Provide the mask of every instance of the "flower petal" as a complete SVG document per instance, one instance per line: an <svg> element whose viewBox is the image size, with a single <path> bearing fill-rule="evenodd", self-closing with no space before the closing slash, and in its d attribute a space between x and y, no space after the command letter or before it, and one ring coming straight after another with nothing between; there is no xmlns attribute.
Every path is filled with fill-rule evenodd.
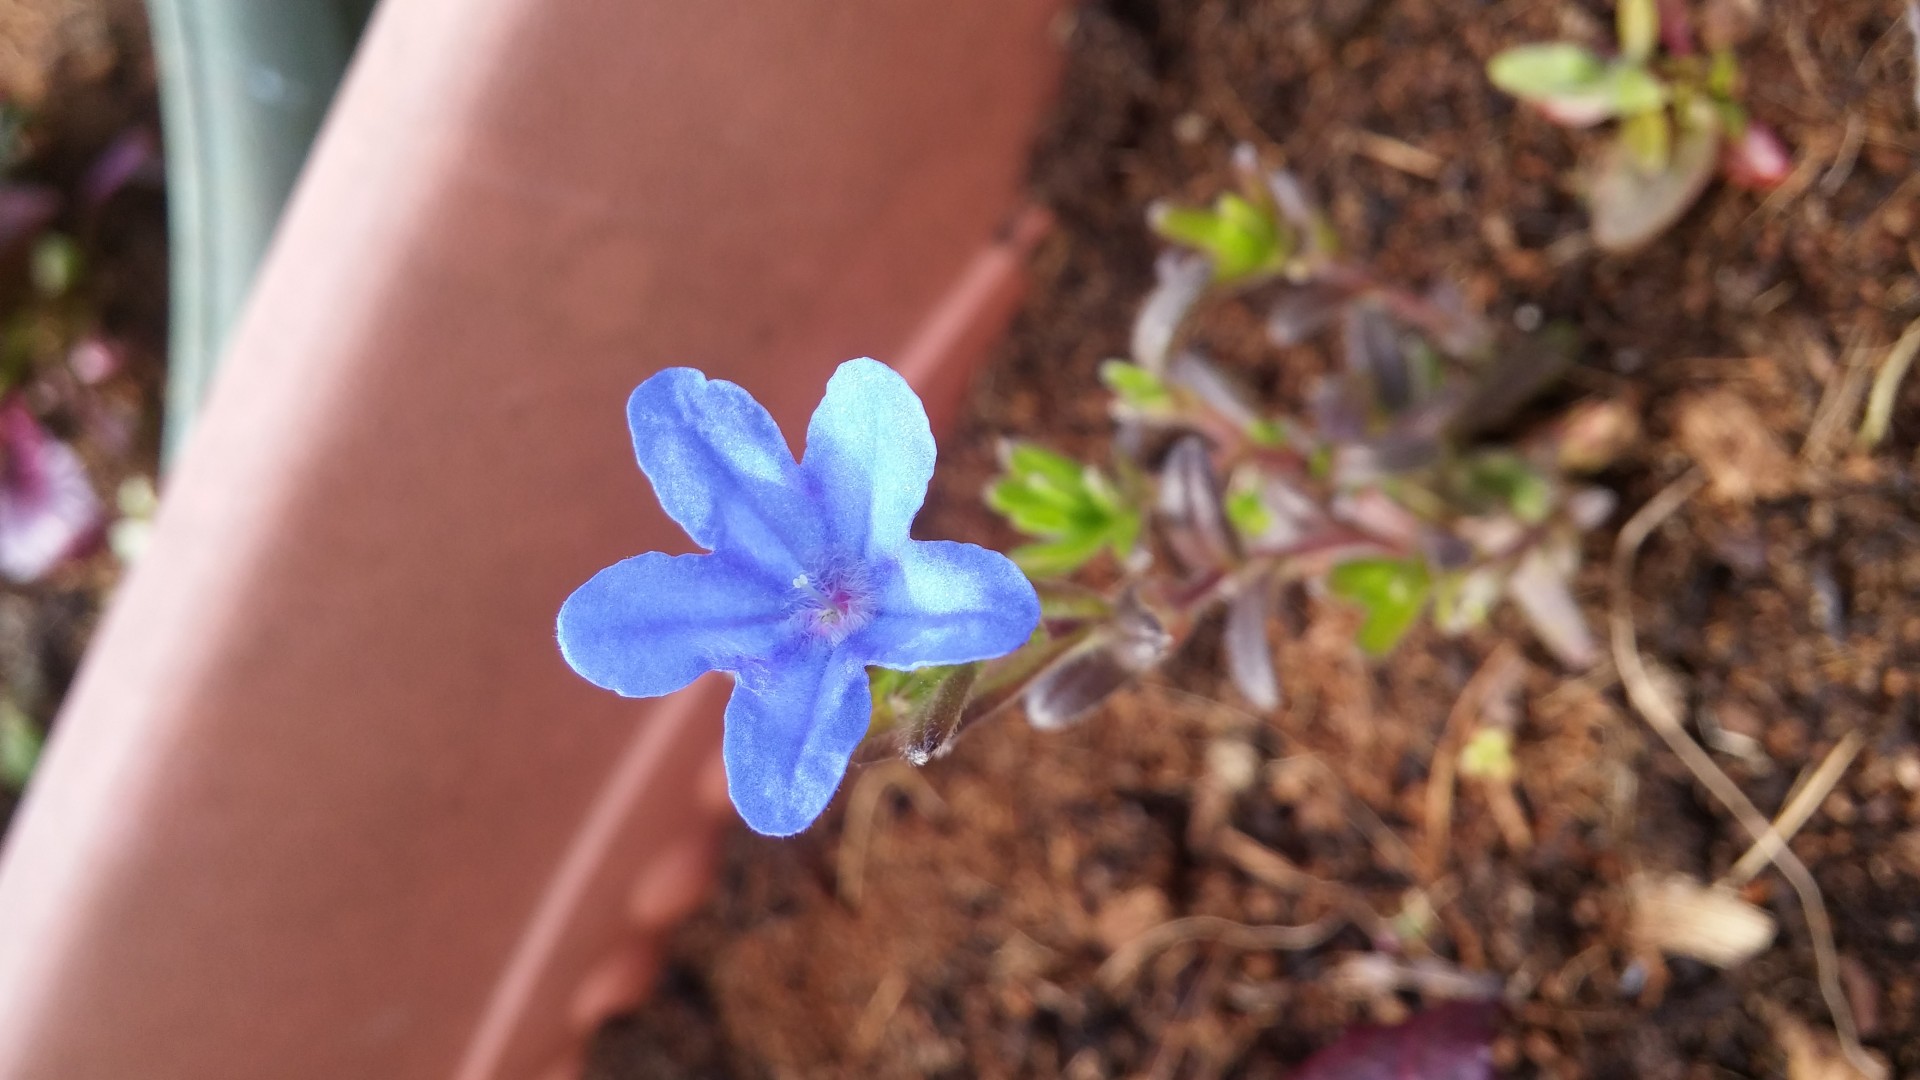
<svg viewBox="0 0 1920 1080"><path fill-rule="evenodd" d="M635 389L628 403L628 417L637 459L665 510L701 547L751 557L783 577L791 577L818 546L821 516L800 481L800 470L774 419L744 389L730 382L709 379L692 368L666 368Z"/></svg>
<svg viewBox="0 0 1920 1080"><path fill-rule="evenodd" d="M869 664L906 671L930 665L963 663L1002 656L1022 646L1033 633L1041 613L1035 589L1015 564L1002 554L975 545L946 541L911 541L899 554L897 569L882 586L874 620L849 643Z"/></svg>
<svg viewBox="0 0 1920 1080"><path fill-rule="evenodd" d="M909 528L922 503L934 468L935 446L923 405L903 377L878 361L862 358L843 363L829 381L825 394L810 422L802 468L812 489L819 493L831 519L826 524L833 542L855 555L888 554L907 541Z"/></svg>
<svg viewBox="0 0 1920 1080"><path fill-rule="evenodd" d="M742 672L726 712L723 751L730 796L746 823L757 832L772 836L793 835L809 826L827 806L843 777L852 752L865 737L871 717L871 700L866 670L848 650L808 646Z"/></svg>
<svg viewBox="0 0 1920 1080"><path fill-rule="evenodd" d="M737 670L752 658L770 655L793 636L784 588L755 567L725 555L669 555L655 551L621 561L599 572L567 598L559 614L557 630L561 652L571 667L590 682L632 698L671 694L710 670Z"/></svg>

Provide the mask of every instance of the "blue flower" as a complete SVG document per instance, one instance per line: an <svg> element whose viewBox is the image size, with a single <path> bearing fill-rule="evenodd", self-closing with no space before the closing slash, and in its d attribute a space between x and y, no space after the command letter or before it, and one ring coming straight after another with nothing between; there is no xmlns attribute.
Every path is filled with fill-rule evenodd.
<svg viewBox="0 0 1920 1080"><path fill-rule="evenodd" d="M903 378L880 362L862 358L839 366L808 426L805 454L797 463L771 416L743 388L685 368L665 369L638 386L627 403L637 459L665 510L707 554L641 554L604 569L568 597L557 619L560 650L576 672L597 685L634 698L665 695L714 670L732 673L736 684L726 711L723 752L731 798L749 826L766 835L790 835L807 827L826 808L871 720L867 665L904 670L994 658L1025 644L1040 618L1036 591L1008 558L973 544L911 540L909 530L934 470L935 447L922 405Z"/></svg>

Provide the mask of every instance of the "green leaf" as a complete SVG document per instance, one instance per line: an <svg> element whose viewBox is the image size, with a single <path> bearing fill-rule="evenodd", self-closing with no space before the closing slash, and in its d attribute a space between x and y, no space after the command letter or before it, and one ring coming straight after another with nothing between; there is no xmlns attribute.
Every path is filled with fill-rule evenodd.
<svg viewBox="0 0 1920 1080"><path fill-rule="evenodd" d="M1431 591L1431 579L1425 563L1419 560L1361 559L1337 565L1328 575L1328 586L1334 594L1359 606L1367 613L1356 639L1363 650L1380 657L1391 651L1411 627L1424 607Z"/></svg>
<svg viewBox="0 0 1920 1080"><path fill-rule="evenodd" d="M1631 161L1642 172L1649 175L1656 174L1665 169L1671 158L1671 126L1665 111L1651 111L1626 117L1621 126L1620 138Z"/></svg>
<svg viewBox="0 0 1920 1080"><path fill-rule="evenodd" d="M1137 543L1142 526L1142 518L1138 513L1128 510L1121 510L1110 521L1107 531L1107 540L1109 548L1116 561L1124 561Z"/></svg>
<svg viewBox="0 0 1920 1080"><path fill-rule="evenodd" d="M1270 448L1280 448L1288 445L1288 430L1284 422L1261 418L1254 421L1246 427L1246 435L1259 446Z"/></svg>
<svg viewBox="0 0 1920 1080"><path fill-rule="evenodd" d="M1491 569L1484 568L1442 576L1433 586L1434 622L1444 634L1457 635L1484 624L1503 591L1504 584L1500 575Z"/></svg>
<svg viewBox="0 0 1920 1080"><path fill-rule="evenodd" d="M24 788L37 763L43 744L42 737L24 711L10 700L0 699L0 785L16 791Z"/></svg>
<svg viewBox="0 0 1920 1080"><path fill-rule="evenodd" d="M1578 44L1566 42L1554 42L1517 46L1498 53L1488 64L1488 76L1495 86L1513 96L1530 101L1545 101L1594 90L1603 80L1608 66L1600 56Z"/></svg>
<svg viewBox="0 0 1920 1080"><path fill-rule="evenodd" d="M1035 488L1021 478L1007 478L996 483L987 493L988 506L1001 514L1019 531L1030 535L1057 536L1074 530L1077 523L1075 502L1069 501L1063 504L1053 491Z"/></svg>
<svg viewBox="0 0 1920 1080"><path fill-rule="evenodd" d="M1468 465L1468 486L1472 493L1482 498L1496 501L1522 521L1532 525L1546 520L1552 510L1552 489L1549 483L1523 459L1511 453L1489 452L1475 457Z"/></svg>
<svg viewBox="0 0 1920 1080"><path fill-rule="evenodd" d="M1083 488L1085 483L1085 467L1075 460L1030 443L1016 443L1010 448L1008 460L1010 473L1025 478L1042 478L1061 490L1072 491Z"/></svg>
<svg viewBox="0 0 1920 1080"><path fill-rule="evenodd" d="M1109 540L1098 532L1067 537L1048 543L1026 545L1015 549L1009 553L1014 562L1031 577L1041 578L1065 575L1077 569L1092 559Z"/></svg>
<svg viewBox="0 0 1920 1080"><path fill-rule="evenodd" d="M1663 109L1672 97L1667 85L1643 67L1628 62L1619 62L1609 68L1604 83L1607 99L1617 116L1630 117Z"/></svg>
<svg viewBox="0 0 1920 1080"><path fill-rule="evenodd" d="M1143 367L1124 360L1112 359L1102 363L1099 369L1099 378L1123 403L1145 412L1159 412L1170 408L1174 401L1171 391L1159 377Z"/></svg>
<svg viewBox="0 0 1920 1080"><path fill-rule="evenodd" d="M1640 63L1650 57L1657 42L1659 23L1659 17L1654 0L1618 0L1616 11L1617 33L1623 57Z"/></svg>
<svg viewBox="0 0 1920 1080"><path fill-rule="evenodd" d="M1249 487L1235 491L1230 491L1224 502L1225 514L1236 531L1243 539L1248 540L1264 536L1273 523L1273 516L1262 500L1257 490Z"/></svg>
<svg viewBox="0 0 1920 1080"><path fill-rule="evenodd" d="M35 289L44 297L57 298L66 294L78 283L82 270L82 257L77 243L70 237L62 233L52 232L44 235L32 251L30 273Z"/></svg>
<svg viewBox="0 0 1920 1080"><path fill-rule="evenodd" d="M1730 49L1716 50L1710 60L1706 84L1708 93L1718 99L1730 102L1737 95L1741 74L1738 61Z"/></svg>
<svg viewBox="0 0 1920 1080"><path fill-rule="evenodd" d="M1101 471L1028 443L1009 447L1006 470L986 491L984 500L1022 533L1049 541L1016 550L1012 557L1033 577L1069 573L1098 554L1103 547L1111 547L1116 558L1125 559L1137 541L1141 527L1139 510L1129 505L1116 485Z"/></svg>
<svg viewBox="0 0 1920 1080"><path fill-rule="evenodd" d="M1291 253L1286 234L1271 212L1235 194L1224 194L1207 210L1158 204L1150 211L1149 226L1165 239L1209 255L1215 282L1226 283L1280 267Z"/></svg>
<svg viewBox="0 0 1920 1080"><path fill-rule="evenodd" d="M1460 750L1458 765L1461 776L1498 783L1510 782L1516 774L1512 734L1506 730L1493 727L1480 727Z"/></svg>

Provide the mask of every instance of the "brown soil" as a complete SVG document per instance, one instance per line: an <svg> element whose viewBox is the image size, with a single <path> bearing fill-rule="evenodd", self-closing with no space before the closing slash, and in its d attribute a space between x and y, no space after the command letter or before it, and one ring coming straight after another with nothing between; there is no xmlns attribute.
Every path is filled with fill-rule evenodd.
<svg viewBox="0 0 1920 1080"><path fill-rule="evenodd" d="M1799 171L1769 200L1716 186L1675 231L1637 258L1598 258L1580 242L1583 214L1564 177L1589 139L1551 126L1491 90L1481 66L1501 46L1563 34L1601 38L1611 5L1560 0L1107 0L1073 21L1065 96L1035 161L1033 188L1061 225L1036 258L1034 292L947 448L925 535L1009 541L978 501L999 436L1018 435L1098 458L1108 429L1092 373L1117 354L1151 274L1143 207L1160 195L1201 199L1224 186L1228 148L1242 138L1278 152L1327 200L1348 244L1403 281L1453 280L1501 317L1525 303L1580 326L1588 343L1573 389L1641 402L1649 436L1605 479L1630 512L1697 458L1719 481L1652 537L1633 580L1640 645L1704 730L1724 730L1714 757L1766 813L1850 731L1866 748L1794 843L1832 907L1848 992L1870 1044L1902 1074L1920 1069L1920 572L1919 391L1910 383L1887 444L1869 458L1850 451L1849 373L1874 362L1920 307L1913 59L1894 4L1870 0L1793 0L1769 5L1745 50L1756 112L1796 147ZM1168 948L1123 980L1095 979L1107 957L1160 922L1197 913L1265 926L1373 911L1410 959L1494 977L1509 1005L1495 1058L1509 1076L1781 1075L1780 1014L1826 1027L1806 922L1779 874L1766 871L1743 891L1779 923L1775 946L1729 971L1637 952L1627 938L1627 886L1635 874L1677 872L1712 881L1746 850L1746 837L1631 710L1610 668L1572 680L1528 644L1517 744L1521 839L1502 829L1482 784L1459 781L1445 832L1426 810L1436 747L1466 683L1503 641L1527 642L1512 622L1454 642L1422 632L1377 667L1361 663L1340 612L1300 609L1279 651L1289 701L1273 716L1251 716L1217 677L1208 640L1073 731L1041 736L1010 717L970 733L950 757L918 772L891 763L856 769L847 788L883 786L863 850L844 795L822 823L798 840L735 839L716 896L680 935L663 993L601 1041L597 1076L1277 1076L1356 1019L1391 1019L1442 995L1357 988L1351 964L1381 943L1350 923L1310 948L1247 951L1201 940ZM1278 352L1230 324L1207 345L1285 409L1328 364L1321 346ZM1224 794L1207 766L1249 742L1260 758L1252 786ZM1609 530L1600 533L1581 584L1591 620L1603 626ZM1380 135L1425 151L1382 165ZM1287 880L1263 850L1304 872ZM1845 425L1815 423L1825 403Z"/></svg>

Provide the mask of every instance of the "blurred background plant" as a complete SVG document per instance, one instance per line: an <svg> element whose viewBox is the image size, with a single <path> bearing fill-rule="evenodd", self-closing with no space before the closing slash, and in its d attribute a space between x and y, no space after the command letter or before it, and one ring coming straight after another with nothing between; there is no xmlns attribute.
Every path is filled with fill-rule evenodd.
<svg viewBox="0 0 1920 1080"><path fill-rule="evenodd" d="M1502 599L1511 600L1544 646L1569 669L1590 666L1598 649L1570 586L1580 562L1581 536L1610 517L1614 496L1575 477L1605 467L1635 436L1635 413L1618 402L1588 399L1544 421L1524 410L1570 366L1578 342L1565 326L1501 333L1445 285L1420 293L1386 282L1366 264L1341 254L1331 229L1291 173L1264 169L1251 146L1234 156L1238 186L1203 209L1157 203L1148 214L1153 231L1175 246L1158 259L1158 284L1139 309L1129 358L1109 360L1101 369L1117 429L1110 461L1081 462L1028 442L1005 446L1003 471L985 494L989 505L1034 542L1011 553L1040 587L1045 617L1030 646L1003 661L877 679L876 730L889 729L908 758L924 762L971 722L1018 698L1036 728L1068 725L1185 643L1216 609L1224 612L1224 664L1234 684L1253 707L1270 712L1282 701L1269 633L1281 597L1301 592L1359 609L1356 644L1373 657L1385 657L1423 615L1449 635L1481 626ZM1304 416L1275 416L1190 343L1193 326L1229 305L1257 308L1276 348L1337 328L1344 368L1321 384Z"/></svg>
<svg viewBox="0 0 1920 1080"><path fill-rule="evenodd" d="M1609 55L1572 41L1519 45L1497 54L1487 66L1491 82L1563 126L1579 129L1617 120L1612 137L1589 159L1580 179L1591 212L1594 241L1606 251L1632 251L1671 227L1701 195L1717 170L1730 184L1764 192L1782 185L1793 168L1790 152L1770 127L1750 117L1745 104L1746 86L1735 48L1749 20L1746 6L1726 0L1708 0L1698 34L1686 0L1617 0L1616 15L1617 52Z"/></svg>
<svg viewBox="0 0 1920 1080"><path fill-rule="evenodd" d="M74 168L57 159L72 154L43 130L39 108L0 101L0 575L10 595L0 597L0 635L8 646L0 694L0 785L17 791L32 771L56 688L49 685L45 651L26 640L36 636L30 605L14 603L16 590L57 589L63 576L76 586L89 575L85 558L109 546L119 563L137 555L152 508L153 480L145 393L128 362L129 347L104 328L101 291L89 277L103 243L114 243L108 211L128 185L157 185L160 174L155 133L144 124L121 128Z"/></svg>

